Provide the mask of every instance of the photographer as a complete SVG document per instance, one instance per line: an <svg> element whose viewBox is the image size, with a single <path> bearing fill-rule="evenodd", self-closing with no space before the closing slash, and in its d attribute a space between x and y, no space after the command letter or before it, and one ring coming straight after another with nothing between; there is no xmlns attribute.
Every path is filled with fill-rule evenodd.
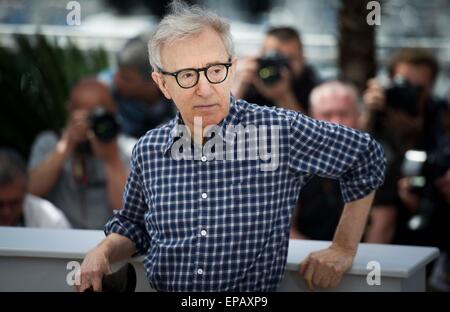
<svg viewBox="0 0 450 312"><path fill-rule="evenodd" d="M399 181L400 195L405 206L405 225L401 237L408 239L403 242L421 245L430 245L438 247L441 253L439 257L430 268L428 282L429 288L435 291L450 291L450 105L447 106L446 110L436 118L442 122L443 132L438 136L435 148L430 151L407 151L402 167L405 176Z"/></svg>
<svg viewBox="0 0 450 312"><path fill-rule="evenodd" d="M435 80L438 74L438 62L429 50L417 48L406 48L396 52L389 65L390 85L384 88L377 80L370 80L364 96L366 128L381 142L387 155L388 167L385 185L395 185L397 195L398 219L394 242L402 244L438 246L443 247L443 238L448 235L448 216L441 210L442 206L435 186L440 180L436 174L428 175L426 184L420 192L405 171L402 165L408 157L407 150L419 150L424 152L428 155L428 159L432 159L444 153L444 118L446 109L446 104L432 95ZM432 213L426 226L418 230L411 221L416 215L420 215L425 200L431 204L425 207L438 207Z"/></svg>
<svg viewBox="0 0 450 312"><path fill-rule="evenodd" d="M108 86L114 100L118 106L118 110L117 114L121 121L122 128L122 132L133 137L138 138L145 134L148 130L155 128L175 116L175 109L173 104L165 99L151 78L151 69L148 59L148 49L147 44L151 37L151 33L144 32L139 35L128 40L122 49L117 53L117 68L108 69L99 73L98 79Z"/></svg>
<svg viewBox="0 0 450 312"><path fill-rule="evenodd" d="M344 204L340 190L339 181L323 177L312 177L300 192L299 199L293 213L290 235L290 239L332 240L341 215ZM358 92L355 86L350 83L338 81L328 81L314 88L311 94L310 105L310 113L312 118L336 123L351 128L359 129L360 125L361 110ZM364 241L371 243L391 243L395 229L396 211L392 201L387 200L387 192L382 185L375 196L376 203L371 210L368 225L364 235Z"/></svg>
<svg viewBox="0 0 450 312"><path fill-rule="evenodd" d="M396 53L389 62L389 75L392 83L385 88L375 79L368 80L368 89L364 92L364 104L366 109L365 122L367 130L382 136L398 146L398 150L403 154L405 150L414 146L426 149L432 148L436 143L436 139L439 132L440 122L437 118L439 113L444 109L445 102L434 97L432 93L438 73L438 62L429 50L420 48L403 48Z"/></svg>
<svg viewBox="0 0 450 312"><path fill-rule="evenodd" d="M118 136L119 126L115 120L116 107L106 86L93 79L84 79L76 84L71 91L69 102L69 118L65 128L60 136L52 132L44 132L37 137L32 147L29 168L30 177L29 186L30 192L35 195L45 197L65 212L72 225L77 228L101 229L108 218L112 215L113 209L121 208L122 195L128 172L129 157L135 140Z"/></svg>
<svg viewBox="0 0 450 312"><path fill-rule="evenodd" d="M318 83L318 79L312 68L306 64L303 52L303 46L298 32L294 29L290 27L274 27L268 31L262 45L261 54L259 57L250 57L243 60L236 73L236 81L233 87L233 92L236 97L244 99L249 102L263 105L280 107L308 113L309 94Z"/></svg>

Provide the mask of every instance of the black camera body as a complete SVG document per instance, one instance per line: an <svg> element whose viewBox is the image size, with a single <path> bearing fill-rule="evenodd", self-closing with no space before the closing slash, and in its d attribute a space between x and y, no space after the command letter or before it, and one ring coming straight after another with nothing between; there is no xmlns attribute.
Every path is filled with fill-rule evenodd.
<svg viewBox="0 0 450 312"><path fill-rule="evenodd" d="M409 228L414 231L420 231L430 227L432 218L434 217L438 209L442 209L442 203L439 202L436 189L434 185L436 180L445 174L450 167L450 145L440 149L433 153L427 153L423 151L409 151L405 154L405 158L402 167L402 171L405 176L409 177L412 191L421 197L418 210L414 216L410 220L408 224Z"/></svg>
<svg viewBox="0 0 450 312"><path fill-rule="evenodd" d="M398 76L393 79L390 87L385 91L386 101L386 105L389 107L401 110L406 113L413 117L418 115L419 111L419 105L418 101L421 88L412 84L407 80L400 76Z"/></svg>
<svg viewBox="0 0 450 312"><path fill-rule="evenodd" d="M113 113L108 111L102 107L98 107L93 110L89 116L89 124L91 129L95 135L97 139L103 142L110 142L118 136L120 130L120 126L118 121Z"/></svg>
<svg viewBox="0 0 450 312"><path fill-rule="evenodd" d="M272 85L280 81L282 77L281 73L284 68L290 69L290 67L288 58L281 54L277 51L270 51L258 59L258 67L257 74L260 79L267 85Z"/></svg>

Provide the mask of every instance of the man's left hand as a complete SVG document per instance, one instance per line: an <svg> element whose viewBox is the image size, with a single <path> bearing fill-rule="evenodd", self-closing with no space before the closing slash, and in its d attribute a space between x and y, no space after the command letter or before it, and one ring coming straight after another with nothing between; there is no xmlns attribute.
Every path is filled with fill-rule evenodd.
<svg viewBox="0 0 450 312"><path fill-rule="evenodd" d="M344 273L351 268L356 251L339 247L332 244L329 248L311 253L300 265L299 273L305 278L305 281L310 291L314 291L316 287L327 288L335 288L340 282Z"/></svg>

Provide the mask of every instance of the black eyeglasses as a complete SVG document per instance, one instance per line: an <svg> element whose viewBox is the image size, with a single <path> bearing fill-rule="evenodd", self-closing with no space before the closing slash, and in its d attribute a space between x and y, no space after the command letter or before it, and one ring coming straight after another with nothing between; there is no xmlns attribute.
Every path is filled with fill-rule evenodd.
<svg viewBox="0 0 450 312"><path fill-rule="evenodd" d="M203 68L195 69L197 68L192 68L182 69L178 71L174 72L167 72L159 69L161 73L165 75L169 75L175 77L177 82L180 87L186 89L194 87L199 82L200 72L204 72L206 78L210 83L214 84L218 84L226 80L228 74L228 70L232 65L231 58L225 63L219 63L211 64Z"/></svg>

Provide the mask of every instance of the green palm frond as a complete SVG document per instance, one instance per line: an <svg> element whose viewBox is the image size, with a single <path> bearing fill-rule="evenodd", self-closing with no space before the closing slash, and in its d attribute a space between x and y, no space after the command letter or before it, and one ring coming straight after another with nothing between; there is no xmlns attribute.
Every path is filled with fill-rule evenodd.
<svg viewBox="0 0 450 312"><path fill-rule="evenodd" d="M44 36L38 34L34 36L18 35L14 37L17 48L11 50L0 46L0 93L2 97L0 101L0 146L7 146L17 149L23 156L28 157L31 145L37 135L44 130L60 131L64 125L67 117L66 104L70 89L80 78L95 74L108 66L108 59L106 51L102 49L93 50L86 52L80 50L70 39L65 47L61 47Z"/></svg>

